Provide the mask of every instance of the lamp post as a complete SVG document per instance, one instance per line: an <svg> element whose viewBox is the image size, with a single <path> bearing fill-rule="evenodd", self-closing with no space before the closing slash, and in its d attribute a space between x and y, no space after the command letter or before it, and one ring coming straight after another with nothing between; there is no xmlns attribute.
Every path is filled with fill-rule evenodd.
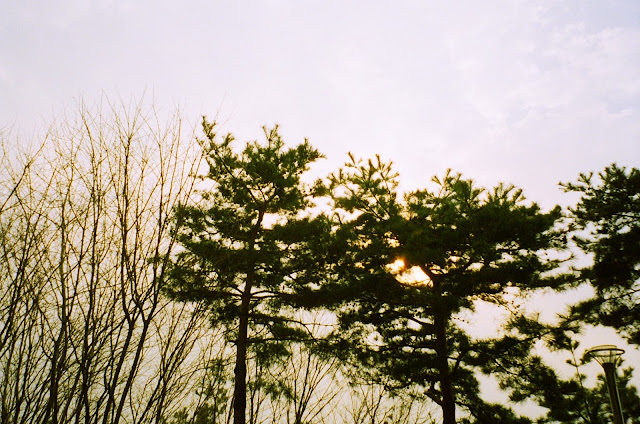
<svg viewBox="0 0 640 424"><path fill-rule="evenodd" d="M594 359L602 366L604 370L610 398L614 421L614 424L624 424L620 400L616 382L616 375L615 368L620 357L624 352L624 350L613 345L600 345L587 350L586 354Z"/></svg>

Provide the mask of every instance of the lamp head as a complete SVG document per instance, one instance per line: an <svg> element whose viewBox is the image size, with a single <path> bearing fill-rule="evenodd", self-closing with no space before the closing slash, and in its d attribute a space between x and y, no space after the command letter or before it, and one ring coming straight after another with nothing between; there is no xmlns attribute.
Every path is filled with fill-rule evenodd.
<svg viewBox="0 0 640 424"><path fill-rule="evenodd" d="M612 364L616 365L620 356L626 351L614 345L600 345L591 348L586 351L587 356L595 359L600 365L607 364Z"/></svg>

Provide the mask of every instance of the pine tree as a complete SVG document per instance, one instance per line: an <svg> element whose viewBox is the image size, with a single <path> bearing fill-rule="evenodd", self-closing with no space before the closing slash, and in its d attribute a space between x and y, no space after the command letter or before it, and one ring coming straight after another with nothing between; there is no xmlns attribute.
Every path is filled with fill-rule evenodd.
<svg viewBox="0 0 640 424"><path fill-rule="evenodd" d="M297 309L310 303L304 298L322 284L325 257L319 255L330 231L330 222L322 215L313 215L310 211L319 186L308 186L300 178L314 161L323 156L306 141L292 148L286 148L277 128L264 129L266 143L249 142L241 153L232 149L233 136L217 137L215 125L204 118L203 123L204 138L199 140L210 169L204 180L208 187L200 193L200 199L189 204L183 204L175 210L175 227L183 250L175 259L170 279L164 292L177 300L199 302L207 307L213 324L226 326L236 349L233 402L234 424L245 424L247 383L247 353L251 346L262 345L261 349L282 350L283 343L308 337Z"/></svg>
<svg viewBox="0 0 640 424"><path fill-rule="evenodd" d="M481 422L491 419L506 422L528 422L506 408L485 403L478 395L479 386L474 373L480 369L480 352L486 353L488 344L475 341L458 324L456 318L461 311L473 311L475 301L481 300L503 305L507 290L527 291L560 285L564 281L551 275L561 261L551 252L564 247L564 236L553 229L561 215L559 207L545 213L534 203L526 204L520 190L502 184L489 191L478 187L472 181L449 171L442 177L433 179L434 189L417 190L399 199L397 176L390 165L379 159L361 163L352 157L346 168L331 177L336 207L344 209L342 235L348 248L342 270L344 285L341 292L344 303L338 314L344 333L350 341L347 354L386 386L405 387L411 385L422 386L426 395L442 407L444 424L456 423L456 406Z"/></svg>

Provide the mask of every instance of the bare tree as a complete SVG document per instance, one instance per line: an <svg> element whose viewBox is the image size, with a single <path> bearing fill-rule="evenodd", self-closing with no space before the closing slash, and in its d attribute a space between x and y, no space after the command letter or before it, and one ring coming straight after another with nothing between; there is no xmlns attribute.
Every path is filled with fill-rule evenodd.
<svg viewBox="0 0 640 424"><path fill-rule="evenodd" d="M113 104L105 101L90 108L80 102L77 111L49 129L40 149L32 154L19 154L16 146L9 148L9 133L2 133L4 150L0 171L0 316L0 423L137 423L160 422L178 408L192 374L200 368L198 354L192 354L196 341L209 326L206 317L193 305L174 304L160 295L168 259L175 248L171 214L175 204L188 198L196 181L192 177L201 162L191 133L186 132L178 112L165 116L143 102Z"/></svg>
<svg viewBox="0 0 640 424"><path fill-rule="evenodd" d="M434 404L424 396L410 390L394 393L390 392L381 384L361 382L351 386L348 398L340 415L341 421L334 422L371 424L432 424L438 421L433 416Z"/></svg>
<svg viewBox="0 0 640 424"><path fill-rule="evenodd" d="M273 420L268 422L273 423L302 424L321 422L334 411L341 399L346 383L340 375L340 363L337 357L315 348L313 340L320 339L329 328L330 317L316 311L311 314L301 314L309 316L300 317L301 320L313 323L307 326L312 340L305 343L293 343L287 346L287 354L266 371L270 374L268 378L278 389L272 390L270 414Z"/></svg>

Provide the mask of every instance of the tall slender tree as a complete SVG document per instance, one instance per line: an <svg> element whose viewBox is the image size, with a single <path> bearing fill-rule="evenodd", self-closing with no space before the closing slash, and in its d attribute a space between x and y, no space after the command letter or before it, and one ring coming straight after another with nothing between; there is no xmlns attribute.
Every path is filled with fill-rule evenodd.
<svg viewBox="0 0 640 424"><path fill-rule="evenodd" d="M277 128L264 129L266 143L249 142L240 153L232 149L233 136L218 137L214 124L204 118L203 125L204 138L198 139L210 168L204 179L208 187L200 192L200 199L175 209L175 223L179 241L185 250L175 258L171 281L165 288L166 294L178 300L199 302L207 308L213 322L227 327L229 338L236 344L233 407L234 424L245 424L247 393L247 354L251 346L257 343L270 344L275 352L282 343L307 337L305 326L294 312L305 303L304 295L315 290L322 282L325 257L318 255L331 227L328 219L321 215L312 216L313 199L320 194L314 185L305 184L301 177L313 162L323 156L306 141L292 148L286 148Z"/></svg>
<svg viewBox="0 0 640 424"><path fill-rule="evenodd" d="M495 405L491 407L478 397L479 385L474 374L479 369L478 354L487 347L470 337L459 324L457 317L462 310L474 311L474 301L482 300L501 305L507 304L506 291L526 291L560 284L562 280L551 273L561 261L549 251L564 248L564 237L553 229L561 215L559 207L545 213L534 203L525 203L521 190L501 184L489 191L478 187L471 181L451 172L433 179L433 189L416 190L400 199L397 189L397 176L389 164L378 159L361 162L352 158L345 168L331 177L336 206L343 209L343 235L348 246L344 274L343 299L348 300L339 312L344 331L359 344L349 344L351 355L388 386L406 387L412 385L423 386L425 395L441 406L444 424L456 423L456 407L461 407L481 422L502 419L506 422L522 422L508 409Z"/></svg>

